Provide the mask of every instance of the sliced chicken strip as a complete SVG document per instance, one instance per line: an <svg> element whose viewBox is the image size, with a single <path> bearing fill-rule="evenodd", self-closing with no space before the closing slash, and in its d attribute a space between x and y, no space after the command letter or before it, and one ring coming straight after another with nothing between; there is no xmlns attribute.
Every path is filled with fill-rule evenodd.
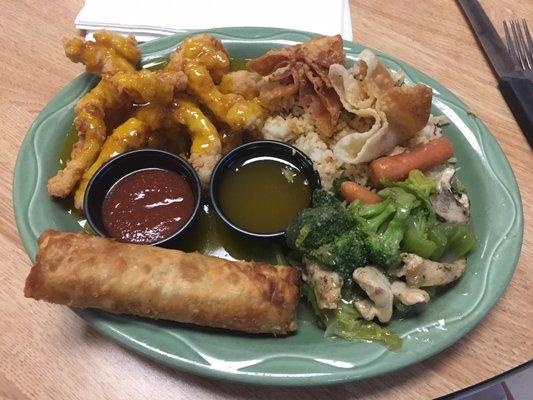
<svg viewBox="0 0 533 400"><path fill-rule="evenodd" d="M317 306L321 309L336 309L341 297L342 279L337 272L329 270L317 261L308 258L304 258L304 262L306 266L307 272L306 281L313 287L317 302Z"/></svg>
<svg viewBox="0 0 533 400"><path fill-rule="evenodd" d="M399 277L405 277L409 286L419 287L438 286L447 284L452 282L459 278L463 273L466 267L466 259L462 258L452 263L445 263L437 262L425 259L415 254L407 253L401 253L401 259L404 263L403 267L395 274Z"/></svg>
<svg viewBox="0 0 533 400"><path fill-rule="evenodd" d="M426 304L429 302L430 298L429 294L425 290L414 287L408 286L405 282L401 281L396 281L392 283L391 287L394 298L399 301L404 305L411 306L417 304Z"/></svg>
<svg viewBox="0 0 533 400"><path fill-rule="evenodd" d="M357 300L354 304L354 306L364 319L370 321L374 319L377 315L377 310L373 302L367 299L360 299L362 300Z"/></svg>
<svg viewBox="0 0 533 400"><path fill-rule="evenodd" d="M380 322L384 323L389 321L392 315L393 295L390 283L384 274L379 270L371 265L366 267L358 268L354 271L353 276L354 281L366 292L370 300L359 300L354 303L354 306L365 319L370 320L377 316Z"/></svg>

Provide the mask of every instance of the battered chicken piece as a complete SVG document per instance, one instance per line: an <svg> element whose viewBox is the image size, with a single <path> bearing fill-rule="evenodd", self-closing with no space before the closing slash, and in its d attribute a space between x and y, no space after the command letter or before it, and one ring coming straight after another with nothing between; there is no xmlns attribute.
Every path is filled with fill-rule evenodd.
<svg viewBox="0 0 533 400"><path fill-rule="evenodd" d="M198 174L201 184L203 188L208 188L213 168L221 157L220 151L212 150L207 153L191 153L189 159L190 164L191 164Z"/></svg>
<svg viewBox="0 0 533 400"><path fill-rule="evenodd" d="M120 108L125 104L126 100L108 81L102 80L99 84L88 93L80 99L75 109L76 115L74 122L75 127L78 133L78 140L73 147L70 157L64 169L59 171L56 175L49 180L47 186L48 193L52 196L64 198L72 192L85 170L95 161L104 142L106 137L106 127L104 122L104 118L107 110Z"/></svg>
<svg viewBox="0 0 533 400"><path fill-rule="evenodd" d="M143 70L132 72L119 72L112 76L104 76L99 84L79 101L76 107L76 115L75 124L79 138L72 151L70 158L64 170L57 172L59 173L48 181L48 194L57 197L66 197L71 193L84 173L96 159L106 138L106 127L104 121L106 114L109 110L116 110L135 103L142 104L150 102L156 107L165 107L171 103L175 93L185 89L186 85L185 75L180 71L169 73L158 71ZM139 116L141 120L151 118L148 124L156 128L153 111L148 117L146 109ZM79 201L75 201L78 207L80 205Z"/></svg>
<svg viewBox="0 0 533 400"><path fill-rule="evenodd" d="M74 196L74 204L77 209L82 209L85 191L90 180L96 171L107 161L111 158L124 152L142 147L146 144L150 130L149 126L142 121L136 118L130 118L125 122L114 130L104 143L96 161L86 170L82 177Z"/></svg>
<svg viewBox="0 0 533 400"><path fill-rule="evenodd" d="M405 282L401 281L394 281L391 286L392 291L394 298L399 301L403 304L409 306L417 304L427 304L430 299L429 294L425 290L414 287L408 286Z"/></svg>
<svg viewBox="0 0 533 400"><path fill-rule="evenodd" d="M121 37L105 31L95 33L95 42L85 42L80 39L71 39L66 46L71 59L85 63L90 71L104 75L100 83L77 103L75 123L79 138L64 169L48 181L48 191L51 196L66 197L71 193L83 176L83 180L75 195L75 206L81 208L86 184L98 167L111 156L130 149L144 146L149 139L138 139L157 135L147 135L147 131L156 132L165 120L172 120L175 125L185 126L192 140L190 161L198 171L205 185L209 180L212 168L220 156L221 146L219 134L213 125L195 104L181 97L173 104L173 99L188 87L217 117L234 131L252 127L259 123L264 111L258 101L249 101L237 94L221 94L216 85L229 70L229 55L219 40L209 35L200 35L186 39L163 70L157 71L142 70L137 72L133 66L140 58L134 39ZM133 110L132 119L117 128L105 144L106 134L105 118L109 111L139 105L150 104ZM152 145L162 145L168 138L150 139ZM192 80L187 86L188 76ZM166 118L171 109L170 118Z"/></svg>
<svg viewBox="0 0 533 400"><path fill-rule="evenodd" d="M64 169L60 171L48 181L47 188L49 194L56 197L66 197L72 192L79 181L84 171L95 161L106 137L106 128L104 120L107 111L120 109L127 104L128 99L107 79L103 79L76 104L74 125L78 133L78 140L73 147L70 157ZM100 75L112 75L118 73L132 73L135 69L135 64L140 60L140 53L138 49L136 40L132 37L125 38L121 36L104 30L94 33L95 41L84 41L79 38L68 39L64 43L65 54L74 62L80 62L86 65L87 71Z"/></svg>
<svg viewBox="0 0 533 400"><path fill-rule="evenodd" d="M125 93L132 102L139 103L154 102L160 104L169 104L172 100L174 94L185 90L187 83L187 79L181 71L172 72L158 71L142 70L131 73L119 72L109 79L120 93Z"/></svg>
<svg viewBox="0 0 533 400"><path fill-rule="evenodd" d="M167 70L183 70L182 64L184 60L194 61L199 64L204 66L209 72L215 84L219 84L223 76L229 72L230 64L229 54L219 39L207 34L203 34L190 37L184 40L181 45L173 56L168 66Z"/></svg>
<svg viewBox="0 0 533 400"><path fill-rule="evenodd" d="M454 281L462 275L466 267L466 259L462 258L452 263L447 263L437 262L425 259L415 254L407 253L401 253L401 259L404 264L401 269L397 272L396 276L401 277L405 277L408 285L415 287L424 287L445 285Z"/></svg>
<svg viewBox="0 0 533 400"><path fill-rule="evenodd" d="M97 31L93 34L94 39L97 44L106 46L115 50L115 51L134 65L140 61L140 54L135 37L132 35L125 37L119 34L114 33L104 29Z"/></svg>
<svg viewBox="0 0 533 400"><path fill-rule="evenodd" d="M92 163L97 156L106 136L106 127L102 119L95 117L86 111L82 111L76 118L74 123L80 137L76 144L73 147L70 158L64 169L59 171L56 175L49 179L47 186L47 191L51 196L64 198L70 194L81 177L86 168Z"/></svg>
<svg viewBox="0 0 533 400"><path fill-rule="evenodd" d="M131 117L139 120L143 122L149 126L152 131L159 129L164 123L171 107L171 104L162 104L154 102L145 105L134 107Z"/></svg>
<svg viewBox="0 0 533 400"><path fill-rule="evenodd" d="M124 107L128 101L126 94L119 92L115 85L108 79L102 79L95 87L81 98L76 105L75 110L76 116L83 111L86 111L102 119L104 118L108 110L117 110Z"/></svg>
<svg viewBox="0 0 533 400"><path fill-rule="evenodd" d="M86 170L82 177L74 196L74 204L77 209L83 208L83 199L86 188L89 181L97 170L107 161L111 158L125 152L143 147L150 143L154 147L158 147L156 141L154 131L160 128L168 111L168 105L154 102L135 109L133 116L115 129L105 142L96 161Z"/></svg>
<svg viewBox="0 0 533 400"><path fill-rule="evenodd" d="M254 72L243 70L239 70L224 75L218 87L223 94L233 93L238 94L249 100L256 98L259 94L259 88L260 88L262 79L260 75Z"/></svg>
<svg viewBox="0 0 533 400"><path fill-rule="evenodd" d="M223 76L229 72L230 64L229 54L220 40L206 34L186 38L177 49L172 53L169 61L162 71L169 72L184 71L186 61L193 61L204 66L209 72L212 79L215 84L219 84Z"/></svg>
<svg viewBox="0 0 533 400"><path fill-rule="evenodd" d="M178 124L184 127L189 134L192 141L190 149L190 156L189 161L198 174L201 182L204 187L208 186L212 171L217 161L219 160L221 151L221 143L219 133L215 127L196 104L192 101L183 97L180 97L175 100L173 108L171 112L171 118Z"/></svg>
<svg viewBox="0 0 533 400"><path fill-rule="evenodd" d="M172 116L177 123L184 126L190 134L192 140L191 149L191 153L206 154L213 151L220 152L221 146L219 135L215 127L194 102L185 98L176 98L172 112Z"/></svg>
<svg viewBox="0 0 533 400"><path fill-rule="evenodd" d="M208 69L195 61L186 60L184 63L184 71L188 79L188 88L199 100L209 108L218 119L226 123L233 131L254 127L261 120L265 113L258 100L254 100L248 101L242 96L232 93L224 94L219 91L209 73Z"/></svg>
<svg viewBox="0 0 533 400"><path fill-rule="evenodd" d="M132 37L125 38L117 34L103 30L95 33L94 36L95 41L85 41L77 37L66 39L63 44L66 56L73 62L79 62L84 64L88 72L100 75L111 75L121 71L124 72L131 72L135 71L135 65L140 59L140 53L138 49L136 40Z"/></svg>
<svg viewBox="0 0 533 400"><path fill-rule="evenodd" d="M227 124L231 130L235 131L255 126L262 119L264 111L258 101L248 101L243 96L233 93L223 94L216 85L229 70L230 61L228 53L220 41L210 35L197 35L185 40L172 56L164 71L183 71L187 77L187 87L200 101L208 107L219 120Z"/></svg>
<svg viewBox="0 0 533 400"><path fill-rule="evenodd" d="M353 273L353 279L367 294L369 299L358 300L354 303L354 307L358 310L362 317L367 320L372 320L377 316L380 322L384 323L389 322L392 316L393 295L390 283L383 273L373 266L365 266L367 267L357 268Z"/></svg>
<svg viewBox="0 0 533 400"><path fill-rule="evenodd" d="M307 275L305 278L312 287L316 296L318 309L336 309L341 298L342 278L337 272L329 270L317 261L304 257L304 264L306 265Z"/></svg>

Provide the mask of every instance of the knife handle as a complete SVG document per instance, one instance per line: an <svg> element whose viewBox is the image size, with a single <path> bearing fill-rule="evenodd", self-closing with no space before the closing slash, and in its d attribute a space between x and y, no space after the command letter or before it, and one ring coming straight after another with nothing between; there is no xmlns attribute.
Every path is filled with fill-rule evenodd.
<svg viewBox="0 0 533 400"><path fill-rule="evenodd" d="M502 77L499 82L499 88L502 94L514 116L529 144L533 149L533 82L525 78L507 77Z"/></svg>

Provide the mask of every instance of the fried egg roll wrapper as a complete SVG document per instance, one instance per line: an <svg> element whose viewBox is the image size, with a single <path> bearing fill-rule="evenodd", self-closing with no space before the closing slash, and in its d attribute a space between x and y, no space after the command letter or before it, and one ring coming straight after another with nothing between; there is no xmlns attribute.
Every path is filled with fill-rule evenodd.
<svg viewBox="0 0 533 400"><path fill-rule="evenodd" d="M48 229L40 237L36 262L27 278L24 293L26 297L81 308L97 308L113 313L121 313L256 333L285 334L298 328L296 309L299 298L299 273L297 269L285 266L274 266L264 263L234 262L197 253L188 253L146 245L127 244L82 233L62 233Z"/></svg>

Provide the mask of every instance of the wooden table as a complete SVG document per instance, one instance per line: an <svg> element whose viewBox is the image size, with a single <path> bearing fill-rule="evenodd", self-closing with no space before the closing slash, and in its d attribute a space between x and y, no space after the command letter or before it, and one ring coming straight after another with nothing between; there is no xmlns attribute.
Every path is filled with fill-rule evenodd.
<svg viewBox="0 0 533 400"><path fill-rule="evenodd" d="M453 1L361 0L350 1L355 40L402 59L433 77L461 97L487 125L502 147L510 161L518 180L524 205L525 233L521 258L512 282L494 309L471 333L443 353L417 365L383 377L339 386L305 389L253 387L211 380L166 368L142 358L100 335L67 308L34 302L23 297L22 288L30 265L28 258L20 243L14 221L11 196L12 173L19 145L31 123L51 97L82 70L82 66L73 64L64 57L60 39L74 33L73 20L83 1L3 0L0 18L0 48L3 59L0 68L0 213L2 220L0 227L0 398L17 399L151 399L302 398L325 399L374 398L423 399L441 396L483 381L531 359L533 355L532 327L531 265L533 261L533 214L533 154L496 87L496 81L459 9ZM483 5L499 29L504 18L533 15L533 2L506 0L484 0Z"/></svg>

